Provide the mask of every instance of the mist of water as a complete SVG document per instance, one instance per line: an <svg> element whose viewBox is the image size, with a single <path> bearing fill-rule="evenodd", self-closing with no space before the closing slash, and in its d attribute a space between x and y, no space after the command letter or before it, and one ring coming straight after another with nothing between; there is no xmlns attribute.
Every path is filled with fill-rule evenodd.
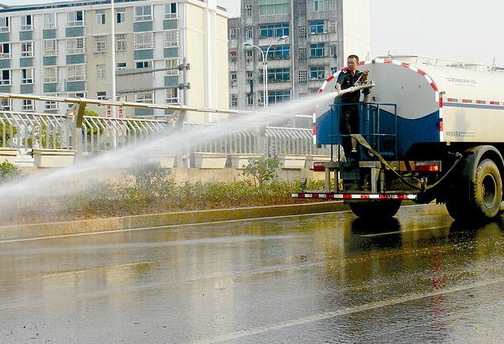
<svg viewBox="0 0 504 344"><path fill-rule="evenodd" d="M24 199L31 199L49 194L53 196L73 193L86 187L86 183L79 183L81 179L92 180L95 176L97 181L104 170L119 169L146 162L144 157L153 151L162 156L174 156L182 153L191 148L230 134L244 131L263 126L271 125L298 115L311 115L315 107L327 108L336 95L336 92L319 94L293 101L279 103L251 114L238 117L212 125L201 127L191 131L177 132L138 144L127 146L75 164L69 167L53 171L49 173L37 173L21 181L4 184L0 189L0 212L4 214L10 210L9 206L13 197L18 202ZM72 184L71 189L67 186Z"/></svg>

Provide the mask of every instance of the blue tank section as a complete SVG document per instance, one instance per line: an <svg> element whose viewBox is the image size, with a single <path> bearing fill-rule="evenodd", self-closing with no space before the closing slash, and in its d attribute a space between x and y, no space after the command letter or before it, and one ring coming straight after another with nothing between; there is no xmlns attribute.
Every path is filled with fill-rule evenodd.
<svg viewBox="0 0 504 344"><path fill-rule="evenodd" d="M395 159L401 159L408 153L412 146L418 143L431 143L440 142L440 137L439 126L440 120L438 111L417 119L407 119L397 116L393 113L382 108L371 106L364 106L364 104L359 104L360 123L361 133L372 146L381 154L386 158ZM339 106L335 105L327 112L317 118L317 143L321 145L341 144L341 138L339 130Z"/></svg>

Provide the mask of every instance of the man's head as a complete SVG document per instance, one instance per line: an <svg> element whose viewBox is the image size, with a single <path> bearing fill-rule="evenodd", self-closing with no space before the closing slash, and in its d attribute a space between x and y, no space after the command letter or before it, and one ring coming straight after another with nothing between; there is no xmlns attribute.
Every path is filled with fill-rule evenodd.
<svg viewBox="0 0 504 344"><path fill-rule="evenodd" d="M356 55L349 55L347 59L347 66L349 71L353 72L357 68L359 61L359 57Z"/></svg>

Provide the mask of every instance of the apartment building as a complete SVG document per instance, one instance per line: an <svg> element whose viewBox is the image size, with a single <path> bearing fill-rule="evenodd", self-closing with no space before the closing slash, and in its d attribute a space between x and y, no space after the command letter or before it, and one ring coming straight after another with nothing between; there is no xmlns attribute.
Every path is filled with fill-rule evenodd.
<svg viewBox="0 0 504 344"><path fill-rule="evenodd" d="M115 0L113 17L110 0L92 0L88 1L73 1L34 5L4 6L0 9L0 92L92 98L97 99L111 99L113 67L116 69L116 88L117 98L125 101L163 104L178 103L201 107L228 108L227 20L231 16L213 0L189 0L167 1L145 0ZM3 110L49 112L65 112L58 103L48 102L41 104L26 100L4 100L1 105ZM130 110L125 116L147 116L168 114L163 110L143 109ZM184 61L191 65L185 76L180 70L168 69L181 65ZM115 66L112 65L112 24L115 31ZM105 115L104 107L94 109Z"/></svg>
<svg viewBox="0 0 504 344"><path fill-rule="evenodd" d="M230 104L231 108L250 109L264 104L263 69L263 58L259 49L265 53L269 49L266 60L268 68L267 83L269 104L302 97L316 93L324 80L346 64L346 55L357 54L364 60L370 52L370 17L369 0L241 0L241 17L229 19L229 68Z"/></svg>

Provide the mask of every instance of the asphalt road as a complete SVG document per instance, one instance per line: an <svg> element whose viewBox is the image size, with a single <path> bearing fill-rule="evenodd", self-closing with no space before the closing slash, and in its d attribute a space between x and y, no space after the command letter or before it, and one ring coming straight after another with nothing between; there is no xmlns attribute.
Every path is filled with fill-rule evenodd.
<svg viewBox="0 0 504 344"><path fill-rule="evenodd" d="M395 219L382 223L368 223L361 221L348 212L188 226L31 240L0 242L0 343L329 343L407 343L416 342L497 343L504 339L504 245L503 226L497 222L482 226L454 223L441 206L403 207Z"/></svg>

